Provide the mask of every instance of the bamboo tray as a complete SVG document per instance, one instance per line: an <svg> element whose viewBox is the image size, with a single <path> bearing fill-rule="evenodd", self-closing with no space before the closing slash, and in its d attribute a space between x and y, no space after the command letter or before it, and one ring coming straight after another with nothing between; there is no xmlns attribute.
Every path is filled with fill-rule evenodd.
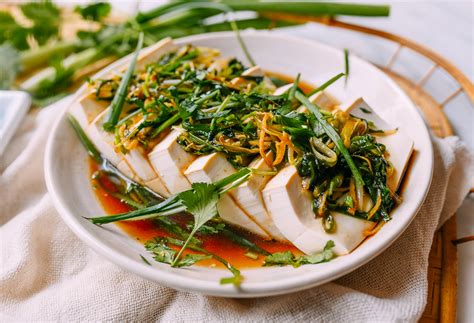
<svg viewBox="0 0 474 323"><path fill-rule="evenodd" d="M315 22L331 27L340 28L357 32L387 40L396 44L396 49L385 66L376 65L393 79L406 93L421 111L426 122L437 137L444 137L453 135L453 130L443 109L455 97L464 92L469 101L474 105L474 86L466 76L450 62L436 53L408 39L383 31L362 26L343 22L327 17L318 18L296 15L267 12L259 15L275 20L291 21L298 23ZM433 242L429 258L428 281L428 302L420 322L456 322L457 290L457 258L456 237L456 219L454 215L433 237ZM424 57L433 63L420 80L413 80L394 71L393 67L403 48L409 49L413 52ZM437 101L429 91L424 88L429 79L433 77L437 69L442 69L452 77L457 83L457 89L442 100ZM63 15L68 23L62 29L62 35L65 39L73 37L76 30L85 26L70 9L63 9ZM75 79L77 80L111 63L109 58L98 62ZM14 5L8 5L1 8L13 11L17 10ZM111 20L120 21L121 17L114 16ZM460 239L462 243L469 239Z"/></svg>

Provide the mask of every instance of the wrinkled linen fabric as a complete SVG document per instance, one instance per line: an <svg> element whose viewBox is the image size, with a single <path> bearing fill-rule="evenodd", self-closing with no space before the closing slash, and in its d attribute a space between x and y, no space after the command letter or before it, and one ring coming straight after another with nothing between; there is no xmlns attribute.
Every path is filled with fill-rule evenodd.
<svg viewBox="0 0 474 323"><path fill-rule="evenodd" d="M43 162L47 135L67 102L63 100L49 108L29 114L0 160L0 195L2 203L0 210L0 321L91 320L170 321L176 322L219 321L253 322L258 321L415 321L422 315L427 301L427 279L428 255L435 230L457 210L473 183L474 175L474 158L458 138L434 139L435 166L432 184L424 205L405 233L383 253L359 269L331 283L288 295L255 299L225 299L178 291L152 283L125 271L92 251L69 230L53 206L44 181Z"/></svg>

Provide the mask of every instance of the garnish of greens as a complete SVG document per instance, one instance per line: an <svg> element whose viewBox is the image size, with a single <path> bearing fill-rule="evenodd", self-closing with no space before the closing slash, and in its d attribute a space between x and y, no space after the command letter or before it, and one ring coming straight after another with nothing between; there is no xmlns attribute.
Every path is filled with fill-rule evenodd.
<svg viewBox="0 0 474 323"><path fill-rule="evenodd" d="M332 250L335 246L334 242L331 240L326 243L325 248L321 252L310 255L303 255L295 256L291 251L279 252L274 253L265 257L265 261L264 266L281 266L290 265L296 268L302 265L307 264L317 264L327 262L333 259L335 256Z"/></svg>
<svg viewBox="0 0 474 323"><path fill-rule="evenodd" d="M314 1L301 2L250 0L242 1L228 0L217 3L213 1L174 1L159 6L147 12L142 12L120 23L107 22L112 7L105 1L77 7L74 11L86 21L93 21L97 27L93 27L77 31L74 39L61 39L60 31L66 23L62 20L61 10L52 2L48 0L38 2L19 4L24 19L18 19L6 11L0 11L0 61L10 63L0 65L0 89L23 89L31 94L36 105L43 106L51 103L69 93L75 81L81 82L81 72L103 58L119 58L132 52L137 41L139 29L144 32L144 46L148 46L166 37L179 37L208 32L243 29L247 28L264 29L296 25L295 21L271 20L271 13L286 13L309 16L365 16L372 17L389 15L389 7L385 5L350 4ZM244 11L255 11L255 17L238 19L230 22L209 18L230 10L235 12ZM24 75L33 72L31 77L20 83L16 80L19 74ZM253 65L250 57L249 62Z"/></svg>
<svg viewBox="0 0 474 323"><path fill-rule="evenodd" d="M139 35L138 41L135 53L133 55L127 70L123 76L120 83L116 93L111 103L110 107L111 111L108 119L103 126L105 130L110 132L113 131L119 119L125 100L132 76L134 72L139 53L143 45L144 34L141 32Z"/></svg>

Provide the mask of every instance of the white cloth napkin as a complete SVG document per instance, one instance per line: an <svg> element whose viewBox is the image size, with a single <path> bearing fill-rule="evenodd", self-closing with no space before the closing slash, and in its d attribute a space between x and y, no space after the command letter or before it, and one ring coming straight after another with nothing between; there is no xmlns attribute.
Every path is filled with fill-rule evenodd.
<svg viewBox="0 0 474 323"><path fill-rule="evenodd" d="M474 159L457 137L434 139L435 165L432 187L422 208L408 229L388 250L366 265L334 282L304 291L283 296L241 300L210 297L173 290L148 281L124 271L95 253L77 238L63 222L53 206L43 178L43 159L46 139L54 120L65 106L63 102L28 116L0 161L0 244L0 321L22 320L73 320L198 321L376 321L417 320L422 314L427 301L427 277L428 257L433 235L437 227L456 211L474 181Z"/></svg>

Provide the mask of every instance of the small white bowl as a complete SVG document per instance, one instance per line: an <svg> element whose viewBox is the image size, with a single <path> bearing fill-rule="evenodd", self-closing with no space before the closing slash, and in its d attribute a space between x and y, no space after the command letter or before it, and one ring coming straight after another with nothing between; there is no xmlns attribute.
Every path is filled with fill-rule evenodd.
<svg viewBox="0 0 474 323"><path fill-rule="evenodd" d="M178 269L153 261L142 245L124 233L113 224L100 227L92 224L81 217L100 215L104 213L91 188L86 152L75 135L64 114L59 118L50 136L46 150L45 169L47 186L56 207L66 223L83 241L100 254L127 270L155 282L180 290L192 291L210 295L229 297L257 297L288 293L316 286L335 279L356 269L378 255L394 242L408 226L418 211L430 186L433 166L433 153L429 134L422 118L413 104L399 87L381 71L366 61L350 55L350 76L346 86L343 81L336 82L327 91L344 104L357 97L363 97L382 117L395 126L406 130L414 141L416 154L411 166L409 177L403 192L403 201L391 214L393 218L377 234L366 241L350 254L323 264L307 265L295 268L289 266L276 268L270 267L242 270L245 279L240 288L219 284L220 278L230 276L226 270L195 266L184 269ZM320 84L344 70L344 56L343 51L315 42L268 32L249 31L241 33L255 61L266 70L293 76L302 73L302 79L315 85ZM177 44L192 44L220 49L225 56L235 56L245 62L245 57L232 31L192 36L176 40ZM126 57L102 70L95 77L103 77L130 58ZM147 257L153 265L147 265L141 260L140 255ZM84 93L85 86L77 91L78 96Z"/></svg>

